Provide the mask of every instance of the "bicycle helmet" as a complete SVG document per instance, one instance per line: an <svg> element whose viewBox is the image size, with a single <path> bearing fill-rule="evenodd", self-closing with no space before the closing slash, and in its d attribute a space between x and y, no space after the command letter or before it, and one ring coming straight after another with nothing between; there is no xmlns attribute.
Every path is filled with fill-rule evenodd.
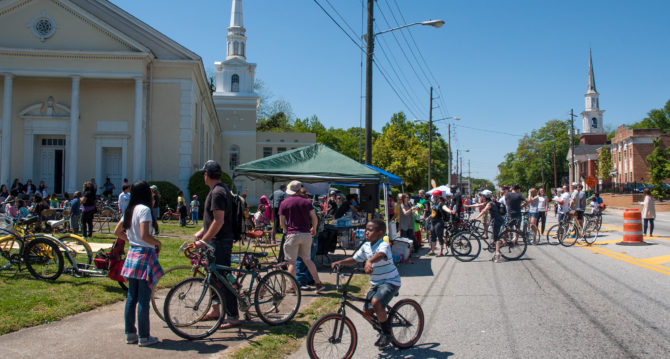
<svg viewBox="0 0 670 359"><path fill-rule="evenodd" d="M492 198L493 193L491 192L493 191L488 190L484 190L480 192L480 195L484 196L486 198L490 198L488 199Z"/></svg>

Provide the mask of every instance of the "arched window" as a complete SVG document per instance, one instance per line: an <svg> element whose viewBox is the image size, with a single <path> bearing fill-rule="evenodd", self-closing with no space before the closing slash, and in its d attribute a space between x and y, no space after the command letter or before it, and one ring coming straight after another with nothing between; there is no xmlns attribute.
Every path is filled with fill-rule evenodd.
<svg viewBox="0 0 670 359"><path fill-rule="evenodd" d="M238 146L234 145L230 147L229 154L229 168L230 170L234 170L239 164L240 156L240 150Z"/></svg>
<svg viewBox="0 0 670 359"><path fill-rule="evenodd" d="M231 78L231 92L239 92L239 77L237 74L233 74Z"/></svg>
<svg viewBox="0 0 670 359"><path fill-rule="evenodd" d="M591 119L591 124L592 128L598 128L598 122L597 117L596 119L595 117Z"/></svg>

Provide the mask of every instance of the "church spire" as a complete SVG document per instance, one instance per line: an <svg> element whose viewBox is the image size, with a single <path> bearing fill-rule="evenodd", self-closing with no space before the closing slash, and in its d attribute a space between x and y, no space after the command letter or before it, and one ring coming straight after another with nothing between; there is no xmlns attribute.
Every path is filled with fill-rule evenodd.
<svg viewBox="0 0 670 359"><path fill-rule="evenodd" d="M597 93L595 83L593 68L591 49L589 49L589 63L588 84L588 89L587 93Z"/></svg>
<svg viewBox="0 0 670 359"><path fill-rule="evenodd" d="M230 25L228 29L227 42L227 60L234 57L245 58L246 39L245 34L246 30L243 26L243 19L242 0L233 0L232 3L231 16Z"/></svg>

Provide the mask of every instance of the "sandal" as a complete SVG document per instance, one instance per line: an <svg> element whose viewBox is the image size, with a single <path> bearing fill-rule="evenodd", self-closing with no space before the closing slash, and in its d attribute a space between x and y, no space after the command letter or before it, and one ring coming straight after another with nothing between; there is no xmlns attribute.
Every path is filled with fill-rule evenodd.
<svg viewBox="0 0 670 359"><path fill-rule="evenodd" d="M241 320L234 320L236 321L226 319L220 326L219 329L228 329L238 327L242 325L243 321Z"/></svg>
<svg viewBox="0 0 670 359"><path fill-rule="evenodd" d="M217 315L211 314L206 314L202 319L201 317L200 321L207 321L216 320L218 319L220 315L218 313Z"/></svg>

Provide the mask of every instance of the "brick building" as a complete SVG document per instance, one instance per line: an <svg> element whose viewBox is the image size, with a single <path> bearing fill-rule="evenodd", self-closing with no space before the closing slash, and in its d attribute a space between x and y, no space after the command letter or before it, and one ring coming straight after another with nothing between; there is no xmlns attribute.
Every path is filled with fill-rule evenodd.
<svg viewBox="0 0 670 359"><path fill-rule="evenodd" d="M623 184L637 182L650 182L649 165L646 161L646 157L654 150L653 140L660 137L664 147L670 146L670 135L664 134L658 129L631 129L622 124L617 129L615 136L612 140L610 146L613 164L613 172L615 175L611 178L615 184ZM670 179L666 179L665 182L670 184Z"/></svg>

